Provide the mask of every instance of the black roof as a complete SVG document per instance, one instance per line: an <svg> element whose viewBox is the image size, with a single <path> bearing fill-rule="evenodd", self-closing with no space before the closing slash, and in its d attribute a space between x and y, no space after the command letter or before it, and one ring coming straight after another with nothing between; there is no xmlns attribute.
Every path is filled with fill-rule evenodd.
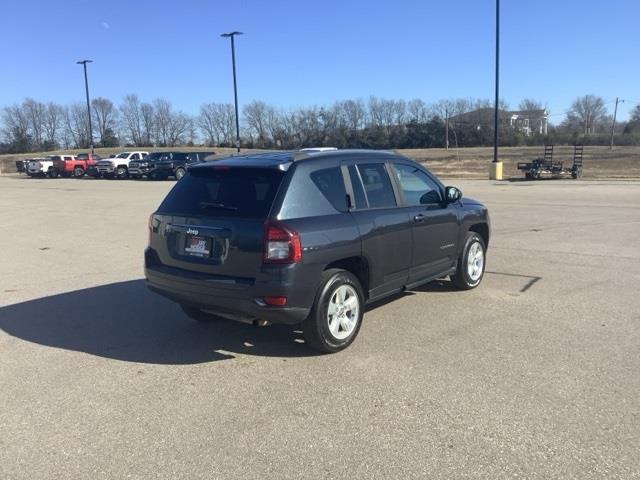
<svg viewBox="0 0 640 480"><path fill-rule="evenodd" d="M195 169L225 166L265 167L280 168L284 165L299 161L304 161L313 159L332 158L352 158L356 155L365 155L369 157L387 157L393 155L393 152L389 151L358 149L341 150L318 152L280 151L261 153L253 153L230 156L212 163L203 164L191 167Z"/></svg>

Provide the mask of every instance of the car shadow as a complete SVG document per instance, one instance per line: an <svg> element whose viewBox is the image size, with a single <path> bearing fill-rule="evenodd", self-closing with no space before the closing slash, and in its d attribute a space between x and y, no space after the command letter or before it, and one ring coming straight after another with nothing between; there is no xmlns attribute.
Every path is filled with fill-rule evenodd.
<svg viewBox="0 0 640 480"><path fill-rule="evenodd" d="M149 291L142 280L133 280L64 293L11 305L0 308L0 329L12 336L34 343L123 361L158 364L194 364L235 358L235 354L282 357L300 357L318 354L305 345L298 326L273 325L261 328L237 322L222 320L209 323L196 322L187 317L177 305Z"/></svg>

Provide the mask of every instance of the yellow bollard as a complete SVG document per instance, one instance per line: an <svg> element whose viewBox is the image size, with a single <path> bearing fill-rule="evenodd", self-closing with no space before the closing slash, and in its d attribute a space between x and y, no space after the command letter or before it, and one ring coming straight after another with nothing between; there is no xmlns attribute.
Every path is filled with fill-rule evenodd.
<svg viewBox="0 0 640 480"><path fill-rule="evenodd" d="M503 163L501 162L492 162L490 165L490 180L502 180L503 178Z"/></svg>

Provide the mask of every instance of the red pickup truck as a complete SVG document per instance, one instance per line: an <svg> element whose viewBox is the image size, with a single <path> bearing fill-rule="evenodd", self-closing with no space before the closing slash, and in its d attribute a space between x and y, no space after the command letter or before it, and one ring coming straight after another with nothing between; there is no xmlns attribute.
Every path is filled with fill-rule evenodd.
<svg viewBox="0 0 640 480"><path fill-rule="evenodd" d="M79 178L83 177L90 167L96 164L101 158L98 154L84 153L83 154L79 154L75 157L61 156L56 156L54 159L54 167L58 175L65 177L72 177Z"/></svg>

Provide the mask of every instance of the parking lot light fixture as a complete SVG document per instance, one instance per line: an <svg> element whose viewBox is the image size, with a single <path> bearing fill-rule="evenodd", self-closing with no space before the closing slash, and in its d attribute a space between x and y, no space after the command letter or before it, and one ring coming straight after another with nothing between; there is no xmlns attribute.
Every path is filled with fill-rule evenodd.
<svg viewBox="0 0 640 480"><path fill-rule="evenodd" d="M91 116L90 101L88 84L87 67L87 63L92 63L92 60L86 60L77 61L76 64L82 64L84 69L85 88L87 108L88 116L89 140L91 151L92 157L94 153L94 147L92 129L92 121Z"/></svg>
<svg viewBox="0 0 640 480"><path fill-rule="evenodd" d="M244 33L237 31L226 33L221 34L221 37L230 38L231 42L232 62L233 75L234 95L235 116L236 128L236 142L237 152L240 152L240 145L239 122L238 102L237 89L236 71L235 56L235 48L234 37L237 35L241 35Z"/></svg>

